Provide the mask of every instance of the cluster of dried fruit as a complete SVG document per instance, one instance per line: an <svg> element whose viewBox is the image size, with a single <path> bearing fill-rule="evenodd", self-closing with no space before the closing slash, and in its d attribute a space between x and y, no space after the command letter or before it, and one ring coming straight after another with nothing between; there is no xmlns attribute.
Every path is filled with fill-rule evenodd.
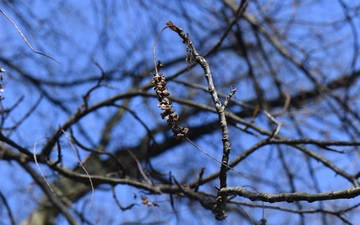
<svg viewBox="0 0 360 225"><path fill-rule="evenodd" d="M164 75L157 73L154 74L153 83L155 84L154 89L155 90L158 97L158 101L159 101L158 107L162 109L161 115L162 119L165 119L172 128L172 131L177 140L178 139L182 138L181 137L185 136L188 131L188 128L181 127L177 125L178 118L179 118L177 113L175 111L172 106L172 102L168 97L170 94L168 90L166 85L166 81ZM162 66L160 61L159 60L158 67L159 68Z"/></svg>
<svg viewBox="0 0 360 225"><path fill-rule="evenodd" d="M0 85L0 92L4 92L4 89L2 84L3 78L3 77L4 76L0 75L0 82L1 80ZM5 71L6 70L0 67L0 73L4 73ZM4 99L3 98L1 94L0 95L0 101Z"/></svg>

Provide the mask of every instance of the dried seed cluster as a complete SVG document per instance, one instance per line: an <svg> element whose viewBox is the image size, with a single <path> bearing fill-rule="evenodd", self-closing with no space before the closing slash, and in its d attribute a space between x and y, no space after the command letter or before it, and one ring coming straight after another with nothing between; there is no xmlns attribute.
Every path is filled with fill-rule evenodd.
<svg viewBox="0 0 360 225"><path fill-rule="evenodd" d="M167 96L171 95L170 94L168 90L166 85L166 81L164 75L157 73L155 75L154 73L153 83L155 84L154 89L155 90L158 97L158 101L159 101L158 107L162 110L161 115L162 119L163 119L167 120L168 124L172 127L172 131L177 140L181 138L181 137L185 136L188 131L188 128L181 127L177 125L178 117L178 115L173 108L171 104L172 102Z"/></svg>
<svg viewBox="0 0 360 225"><path fill-rule="evenodd" d="M2 74L1 76L0 74L0 92L4 92L4 89L2 84L3 78ZM4 73L5 71L6 70L0 67L0 73ZM0 96L0 101L4 99L1 93Z"/></svg>

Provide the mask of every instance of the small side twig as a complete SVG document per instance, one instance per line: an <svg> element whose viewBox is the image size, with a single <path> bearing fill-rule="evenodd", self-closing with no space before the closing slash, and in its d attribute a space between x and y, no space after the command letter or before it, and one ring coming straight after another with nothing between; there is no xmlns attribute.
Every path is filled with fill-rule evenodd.
<svg viewBox="0 0 360 225"><path fill-rule="evenodd" d="M12 132L14 132L15 131L17 127L19 127L21 123L23 123L34 111L35 113L35 109L39 106L41 101L43 97L44 96L40 96L33 106L29 109L27 113L18 121L9 129L11 131L7 134L10 136ZM24 96L22 96L19 100L18 104L19 103L24 99Z"/></svg>
<svg viewBox="0 0 360 225"><path fill-rule="evenodd" d="M198 181L194 190L196 192L197 192L200 185L200 183L204 174L205 168L206 167L202 167L199 173L199 176Z"/></svg>
<svg viewBox="0 0 360 225"><path fill-rule="evenodd" d="M57 145L58 153L58 157L57 161L54 162L54 165L56 165L62 162L62 161L61 146L59 142L59 141L58 139L56 143Z"/></svg>
<svg viewBox="0 0 360 225"><path fill-rule="evenodd" d="M274 116L278 116L283 114L288 108L290 104L291 98L290 94L288 93L286 93L285 96L285 103L283 107L280 111L276 112L273 112L272 115Z"/></svg>
<svg viewBox="0 0 360 225"><path fill-rule="evenodd" d="M237 89L235 88L237 87L233 86L231 88L231 92L229 94L226 98L223 105L224 105L224 108L226 108L228 104L231 99L231 97L235 94Z"/></svg>
<svg viewBox="0 0 360 225"><path fill-rule="evenodd" d="M130 204L131 205L125 207L121 206L121 205L117 198L114 186L111 186L112 194L113 192L113 197L116 203L121 210L124 211L125 211L130 209L134 206L139 204L134 203Z"/></svg>
<svg viewBox="0 0 360 225"><path fill-rule="evenodd" d="M276 126L276 127L272 134L271 135L270 137L269 135L269 139L277 135L279 132L282 125L282 123L278 121L269 113L265 110L264 111L265 115L269 118L271 122L273 122Z"/></svg>
<svg viewBox="0 0 360 225"><path fill-rule="evenodd" d="M256 118L259 113L260 109L260 105L257 105L256 108L255 108L250 122L253 123L254 122Z"/></svg>
<svg viewBox="0 0 360 225"><path fill-rule="evenodd" d="M104 79L106 75L105 71L103 69L100 64L96 61L94 57L91 58L94 64L98 67L101 72L101 76L98 80L96 85L89 89L83 97L83 101L84 101L83 105L85 109L85 111L88 107L88 100L89 102L91 92L92 92L100 87L104 87L103 86L107 87L110 85L105 84L101 84L102 80L104 80Z"/></svg>

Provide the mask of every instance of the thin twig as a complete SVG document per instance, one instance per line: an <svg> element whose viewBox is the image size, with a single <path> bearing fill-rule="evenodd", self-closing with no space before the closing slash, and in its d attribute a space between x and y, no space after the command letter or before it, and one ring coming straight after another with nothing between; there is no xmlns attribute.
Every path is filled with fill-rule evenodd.
<svg viewBox="0 0 360 225"><path fill-rule="evenodd" d="M186 136L186 140L199 150L204 154L215 161L226 167L228 168L226 169L232 170L238 173L244 177L250 180L250 178L246 176L237 170L231 167L224 163L223 163L219 160L209 154L198 146L192 141L187 137Z"/></svg>
<svg viewBox="0 0 360 225"><path fill-rule="evenodd" d="M0 197L2 201L8 212L9 217L11 221L11 223L12 225L16 225L16 222L10 207L6 199L2 193L1 192L0 190Z"/></svg>
<svg viewBox="0 0 360 225"><path fill-rule="evenodd" d="M158 66L156 62L156 45L159 38L162 32L167 28L168 28L167 26L163 28L158 34L154 42L153 49L153 59L155 71L155 74L158 74Z"/></svg>
<svg viewBox="0 0 360 225"><path fill-rule="evenodd" d="M270 121L274 123L275 125L276 123L276 128L273 132L269 138L271 138L277 135L278 135L279 132L282 125L282 123L278 121L269 113L265 110L264 111L265 115L270 119Z"/></svg>
<svg viewBox="0 0 360 225"><path fill-rule="evenodd" d="M235 94L237 89L235 88L237 87L233 86L231 87L231 91L226 98L223 105L225 109L227 107L229 102L234 94Z"/></svg>
<svg viewBox="0 0 360 225"><path fill-rule="evenodd" d="M6 13L1 10L0 9L0 13L1 13L9 20L19 33L29 47L34 53L42 55L49 58L53 60L59 64L61 64L61 63L52 57L41 52L39 52L35 50L34 49L28 41L21 31L17 26Z"/></svg>
<svg viewBox="0 0 360 225"><path fill-rule="evenodd" d="M150 182L148 177L146 175L143 169L142 168L141 164L137 158L129 149L125 149L130 155L134 160L136 163L141 174L146 181L150 184L152 183Z"/></svg>
<svg viewBox="0 0 360 225"><path fill-rule="evenodd" d="M58 207L59 211L61 211L67 219L69 223L73 225L77 224L75 220L66 209L62 202L60 200L56 193L51 186L47 180L41 169L37 160L36 149L37 143L42 139L44 139L44 137L36 141L34 145L33 155L35 164L36 164L37 168L41 175L42 179L33 171L32 167L27 164L27 163L23 162L19 162L23 167L26 170L31 174L34 179L34 180L43 190L47 195L54 205ZM46 189L46 185L48 188L50 189Z"/></svg>
<svg viewBox="0 0 360 225"><path fill-rule="evenodd" d="M45 176L42 171L39 165L37 158L36 149L38 143L41 139L45 139L43 138L45 137L41 138L35 142L33 151L33 155L34 161L38 170L52 193L56 196L56 193L55 192L50 185L45 177Z"/></svg>
<svg viewBox="0 0 360 225"><path fill-rule="evenodd" d="M89 204L88 209L90 209L90 207L91 207L94 196L94 187L91 177L90 179L90 175L81 162L78 156L75 151L73 146L70 140L70 138L69 138L64 130L62 130L63 133L66 138L67 139L70 146L80 166L84 171L87 175L90 182L91 187L92 191L91 200Z"/></svg>
<svg viewBox="0 0 360 225"><path fill-rule="evenodd" d="M113 197L116 203L121 210L124 211L125 211L130 209L134 206L139 204L134 203L130 204L131 205L125 207L121 206L121 205L117 198L114 186L111 186L112 194L113 192Z"/></svg>
<svg viewBox="0 0 360 225"><path fill-rule="evenodd" d="M64 203L60 200L59 198L53 191L47 182L44 178L39 176L35 171L32 166L31 166L26 162L19 160L18 163L31 175L34 180L42 189L49 199L57 209L60 212L64 215L68 223L72 225L76 225L78 224L76 220L73 216L67 209L66 204L68 207L71 203L64 195L63 198Z"/></svg>
<svg viewBox="0 0 360 225"><path fill-rule="evenodd" d="M204 175L205 167L202 167L199 173L199 176L198 181L195 187L194 191L197 192L201 182L203 175Z"/></svg>

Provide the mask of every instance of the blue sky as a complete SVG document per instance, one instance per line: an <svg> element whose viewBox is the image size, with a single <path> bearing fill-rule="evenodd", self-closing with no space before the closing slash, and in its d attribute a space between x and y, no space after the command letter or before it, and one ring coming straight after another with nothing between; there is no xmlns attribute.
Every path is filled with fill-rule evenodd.
<svg viewBox="0 0 360 225"><path fill-rule="evenodd" d="M128 90L135 76L145 76L139 87L151 81L152 56L153 44L156 36L169 19L189 33L200 53L204 53L214 45L226 27L228 21L219 21L211 12L222 13L231 16L230 10L220 11L221 1L201 1L194 3L187 1L172 1L168 4L159 2L154 5L148 1L49 1L38 0L34 1L18 1L13 5L0 1L0 9L7 13L19 27L35 49L56 58L61 65L42 56L32 53L15 29L4 17L0 17L1 36L0 56L11 58L20 69L43 81L40 85L47 94L62 103L64 108L58 107L45 96L35 110L10 137L33 151L34 143L38 144L40 150L45 141L83 102L82 97L97 81L101 74L93 59L109 74L110 82L93 92L89 101L90 105ZM277 2L259 1L268 16L275 16L275 22L281 32L285 33L289 41L282 42L298 60L304 60L307 54L311 56L304 62L324 84L359 67L358 61L352 69L354 36L348 23L341 20L344 16L338 1L303 2L299 5ZM134 216L142 222L165 221L175 225L177 220L171 209L168 196L149 196L150 199L162 203L160 208L138 206L133 210L122 212L116 208L109 186L105 185L95 191L93 206L85 213L89 219L101 219L103 224L134 221ZM334 115L326 114L329 110L328 102L322 102L281 116L277 119L285 124L279 134L294 138L299 137L299 133L293 126L293 115L301 126L305 137L340 140L350 140L341 128L341 121ZM256 179L261 175L272 181L279 176L278 185L264 185L260 182L248 180L233 172L229 172L229 185L250 185L261 191L277 192L280 185L283 191L290 192L286 175L281 173L278 149L270 145L256 152L235 168ZM186 143L150 161L156 169L165 173L171 172L178 180L191 182L195 180L200 169L206 165L205 177L219 169L218 163L199 152L191 144ZM40 190L17 164L0 161L0 179L6 182L1 189L17 216L19 223L33 210L42 194ZM251 81L244 72L247 68L243 58L237 56L232 52L223 52L207 59L214 68L214 79L219 91L227 94L236 75L237 101L244 101L254 98L255 94ZM13 110L3 127L10 127L22 118L42 95L35 83L18 74L14 68L4 68L8 71L4 76L4 95L3 107L10 107L24 95L24 100ZM157 45L157 58L166 63L182 57L183 61L167 67L162 72L168 77L186 66L185 59L186 49L177 35L169 30L164 30ZM311 84L307 78L277 53L273 46L268 45L264 48L269 51L284 84L284 90L290 93L311 88ZM107 147L110 151L137 142L147 132L129 112L112 133L113 139ZM99 142L104 125L116 109L108 107L86 117L78 123L90 131L87 137L79 135L80 140L93 147ZM129 104L132 110L152 128L162 123L155 97L148 100L136 96ZM300 172L294 182L305 191L314 191L312 183L304 179L307 171L302 169L306 160L304 155L292 148L284 146L283 151L290 152L284 156L291 164L293 172ZM221 222L214 221L211 212L203 210L199 204L190 209L181 204L180 198L176 204L180 221L191 221L192 216L201 224L226 224L226 220ZM315 161L310 164L316 169L316 176L321 183L321 191L339 190L351 186ZM236 156L264 137L247 134L230 127L230 137L232 141L232 151ZM311 149L353 172L359 169L356 161L358 154L349 148L343 148L350 152L344 157L316 148ZM220 159L221 135L219 131L195 142L215 158ZM253 71L261 77L261 85L270 97L278 95L272 86L273 80L267 67L258 65ZM134 193L139 198L143 191L133 188L119 185L115 188L123 206L139 201L133 199ZM199 68L195 67L187 73L180 75L177 79L203 85L207 85ZM61 138L64 153L63 164L70 167L77 165L77 161L66 139ZM174 82L169 82L168 86L174 96L186 98L189 94L184 87ZM217 118L215 114L204 113L197 118L192 118L184 125L192 125ZM251 44L257 43L248 23L243 24L244 39ZM210 94L195 89L197 94L194 100L210 105ZM269 224L276 224L279 215L279 211L265 210ZM268 119L262 113L256 120L257 125L265 128L269 127ZM83 198L87 201L74 204L75 209L82 211L91 199L89 194ZM244 208L257 219L261 219L261 209ZM201 187L203 191L215 193L213 187L218 185L218 179L206 187ZM249 4L248 12L260 17L260 12L254 4ZM50 182L57 177L45 168L41 167ZM231 224L242 217L232 213L227 222ZM63 82L63 86L54 88L48 84L54 81ZM290 16L296 22L286 31L287 22ZM179 113L186 110L174 102L174 107ZM231 44L234 39L233 33L223 44ZM298 221L298 216L286 214L290 219ZM325 112L326 118L318 117L317 112ZM87 152L79 151L81 159L87 156ZM155 137L160 142L165 136L160 134ZM74 127L75 133L81 134L80 127ZM331 201L323 203L328 207L333 207ZM79 86L71 85L79 81L85 81ZM57 224L67 224L62 217ZM304 203L305 209L319 204L311 205ZM19 202L26 203L26 207L19 207ZM353 23L360 24L357 17ZM293 157L298 157L298 161L293 162ZM199 212L204 213L204 217L199 217ZM346 200L347 204L357 202ZM331 46L324 50L321 46ZM254 59L261 56L254 54ZM228 110L239 110L235 107ZM353 2L347 1L348 6Z"/></svg>

